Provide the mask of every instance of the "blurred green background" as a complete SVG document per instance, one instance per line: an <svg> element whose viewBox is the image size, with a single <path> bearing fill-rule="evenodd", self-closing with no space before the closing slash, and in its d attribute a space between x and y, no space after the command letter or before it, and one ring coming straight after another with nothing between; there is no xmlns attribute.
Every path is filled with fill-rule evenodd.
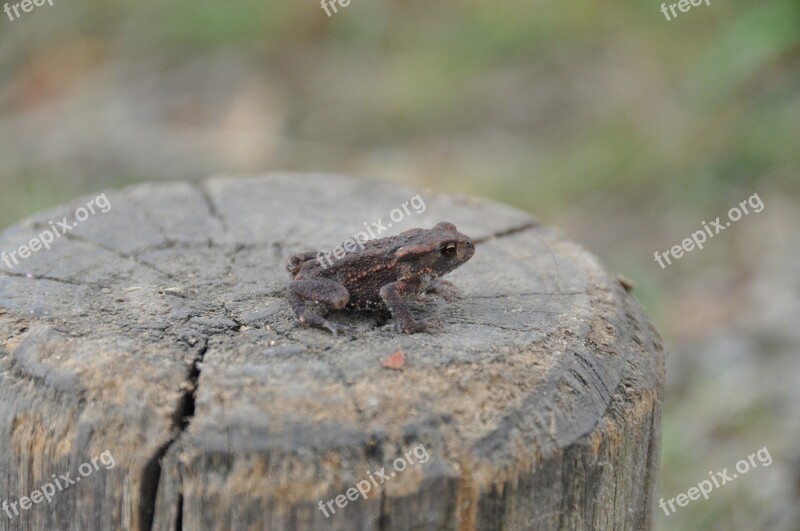
<svg viewBox="0 0 800 531"><path fill-rule="evenodd" d="M797 0L710 2L666 22L658 2L576 3L510 0L453 2L356 0L329 18L317 2L171 0L130 2L56 0L14 20L0 19L0 227L84 193L145 180L200 179L212 174L283 170L343 173L492 198L532 212L546 223L558 225L636 283L636 293L663 334L669 350L660 496L671 498L766 445L774 461L668 517L656 508L659 529L800 529L800 234L800 4ZM668 249L755 192L766 206L666 268L656 265L652 253Z"/></svg>

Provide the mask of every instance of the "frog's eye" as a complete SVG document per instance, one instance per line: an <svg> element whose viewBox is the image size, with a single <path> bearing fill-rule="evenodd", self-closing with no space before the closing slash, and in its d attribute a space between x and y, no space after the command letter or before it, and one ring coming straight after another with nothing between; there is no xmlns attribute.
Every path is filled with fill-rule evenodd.
<svg viewBox="0 0 800 531"><path fill-rule="evenodd" d="M441 251L443 255L447 257L451 257L455 256L457 248L456 244L451 242L452 243L447 243L442 245Z"/></svg>

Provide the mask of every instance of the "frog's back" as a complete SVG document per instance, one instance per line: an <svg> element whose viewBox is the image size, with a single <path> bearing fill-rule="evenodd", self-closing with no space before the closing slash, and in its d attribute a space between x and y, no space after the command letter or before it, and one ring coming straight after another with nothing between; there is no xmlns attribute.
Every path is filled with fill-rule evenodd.
<svg viewBox="0 0 800 531"><path fill-rule="evenodd" d="M359 247L353 251L347 253L340 259L333 259L333 263L324 268L317 266L317 276L328 278L335 280L344 286L350 294L350 307L367 308L373 308L381 305L379 293L381 287L397 280L397 256L403 247L411 244L414 238L423 229L416 229L399 235L365 242L362 249Z"/></svg>

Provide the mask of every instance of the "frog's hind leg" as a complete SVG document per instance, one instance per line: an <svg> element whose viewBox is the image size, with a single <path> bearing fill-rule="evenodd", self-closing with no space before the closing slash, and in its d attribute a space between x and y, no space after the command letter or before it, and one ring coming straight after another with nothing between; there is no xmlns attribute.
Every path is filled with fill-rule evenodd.
<svg viewBox="0 0 800 531"><path fill-rule="evenodd" d="M342 284L329 279L312 278L293 281L288 286L288 299L301 324L330 330L335 337L340 333L355 335L355 330L347 326L332 322L313 312L305 305L309 301L321 304L328 308L336 310L344 308L350 300L350 294Z"/></svg>

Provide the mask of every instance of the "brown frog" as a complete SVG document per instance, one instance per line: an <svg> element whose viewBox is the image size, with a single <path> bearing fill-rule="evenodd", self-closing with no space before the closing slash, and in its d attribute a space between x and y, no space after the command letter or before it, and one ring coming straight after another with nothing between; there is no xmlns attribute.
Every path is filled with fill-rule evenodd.
<svg viewBox="0 0 800 531"><path fill-rule="evenodd" d="M466 262L474 255L475 247L471 238L458 232L453 223L441 222L431 229L412 229L398 235L344 246L348 251L342 251L336 261L326 260L316 250L290 256L286 266L293 279L288 286L288 298L302 325L329 329L335 336L341 333L355 335L352 328L329 321L306 307L307 302L318 303L329 309L387 309L395 319L399 330L408 334L424 331L428 328L428 321L415 319L404 298L429 292L441 292L446 299L452 285L436 280Z"/></svg>

